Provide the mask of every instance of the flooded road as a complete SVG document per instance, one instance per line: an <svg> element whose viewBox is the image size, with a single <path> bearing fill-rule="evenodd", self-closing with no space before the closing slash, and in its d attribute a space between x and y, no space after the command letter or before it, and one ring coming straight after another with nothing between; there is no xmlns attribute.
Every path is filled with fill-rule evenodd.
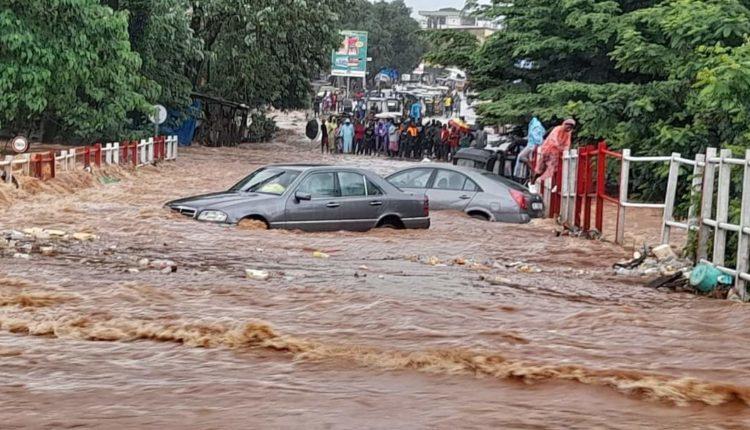
<svg viewBox="0 0 750 430"><path fill-rule="evenodd" d="M612 244L555 236L547 223L522 226L485 223L456 213L432 212L433 227L425 231L373 231L366 233L308 233L224 227L192 221L161 208L170 199L227 188L256 167L273 162L335 162L364 166L386 174L406 163L372 158L321 156L310 144L287 134L274 143L227 149L191 148L182 151L178 162L131 172L107 172L108 185L85 176L65 177L46 184L30 184L22 194L4 193L0 216L1 229L37 227L95 234L96 241L59 241L52 256L34 252L28 261L4 252L0 260L0 406L3 428L324 428L582 428L746 428L750 423L750 345L742 340L750 315L745 305L647 289L632 280L615 277L609 267L628 253ZM139 264L142 259L175 261L178 270L170 274ZM245 279L246 268L269 270L268 281ZM326 252L331 258L315 258L314 251Z"/></svg>

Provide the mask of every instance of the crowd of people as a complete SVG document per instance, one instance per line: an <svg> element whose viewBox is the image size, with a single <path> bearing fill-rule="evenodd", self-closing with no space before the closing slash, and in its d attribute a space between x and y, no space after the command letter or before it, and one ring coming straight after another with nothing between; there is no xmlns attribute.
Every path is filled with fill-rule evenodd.
<svg viewBox="0 0 750 430"><path fill-rule="evenodd" d="M405 118L402 122L389 118L377 118L377 109L368 109L363 99L351 101L351 108L342 110L343 115L322 116L320 126L321 152L390 157L421 160L426 157L435 160L450 161L460 148L471 147L484 148L487 142L487 137L483 129L468 128L462 118L444 121L424 118L425 107L423 101L416 101L410 106L405 106ZM572 119L567 119L547 133L541 122L535 117L529 122L526 146L518 153L513 174L514 178L526 178L531 188L537 189L539 184L552 177L558 168L560 154L571 147L572 133L577 123ZM324 99L322 111L337 112L337 94L332 93ZM458 95L448 94L444 101L444 112L450 119ZM539 147L539 157L533 157ZM321 112L315 109L317 118Z"/></svg>
<svg viewBox="0 0 750 430"><path fill-rule="evenodd" d="M313 112L316 117L342 113L352 115L359 119L364 119L367 115L368 111L377 110L377 106L366 106L364 91L353 93L352 98L347 98L337 91L327 91L321 96L316 96L313 101ZM429 115L436 116L442 115L446 118L450 118L455 115L460 115L461 95L458 91L451 91L438 98L431 99L429 104L422 98L413 103L419 105L422 113Z"/></svg>
<svg viewBox="0 0 750 430"><path fill-rule="evenodd" d="M326 92L324 96L314 99L314 116L320 119L321 152L379 156L412 159L421 159L425 157L438 160L450 160L460 147L469 147L475 139L475 134L465 124L463 117L458 121L431 119L424 119L427 112L434 113L436 109L427 109L423 99L417 100L410 105L404 105L402 115L393 115L397 118L378 118L380 111L376 105L368 106L364 98L356 93L351 100L342 100L337 92ZM445 105L442 111L449 118L459 111L460 98L458 94L448 93L438 102Z"/></svg>
<svg viewBox="0 0 750 430"><path fill-rule="evenodd" d="M459 148L470 146L476 139L469 129L455 125L451 122L444 123L438 120L424 121L420 118L411 118L399 123L391 119L376 119L371 116L366 118L338 118L331 116L321 119L321 152L379 156L413 159L421 159L425 157L438 160L450 160Z"/></svg>

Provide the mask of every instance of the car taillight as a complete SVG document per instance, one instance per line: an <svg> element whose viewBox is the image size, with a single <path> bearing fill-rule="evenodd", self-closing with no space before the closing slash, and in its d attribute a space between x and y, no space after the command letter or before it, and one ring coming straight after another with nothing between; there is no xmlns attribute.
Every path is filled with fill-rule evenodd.
<svg viewBox="0 0 750 430"><path fill-rule="evenodd" d="M425 195L424 197L423 204L423 210L424 216L429 216L429 200L428 196Z"/></svg>
<svg viewBox="0 0 750 430"><path fill-rule="evenodd" d="M518 204L519 208L523 210L527 210L529 208L528 207L524 194L518 190L510 189L510 193L512 197L516 202Z"/></svg>

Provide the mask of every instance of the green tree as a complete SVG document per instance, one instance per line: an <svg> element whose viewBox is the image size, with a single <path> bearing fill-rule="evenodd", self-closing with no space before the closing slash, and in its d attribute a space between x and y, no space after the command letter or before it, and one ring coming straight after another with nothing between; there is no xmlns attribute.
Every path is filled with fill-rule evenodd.
<svg viewBox="0 0 750 430"><path fill-rule="evenodd" d="M367 64L370 79L383 67L396 69L403 73L409 73L418 66L425 51L425 42L420 33L419 23L411 17L411 9L407 7L403 0L396 0L388 2L382 0L372 3L367 0L349 0L343 14L340 25L342 29L368 31L368 55L373 60Z"/></svg>
<svg viewBox="0 0 750 430"><path fill-rule="evenodd" d="M339 15L344 8L345 0L216 0L211 2L191 0L192 12L191 28L204 44L204 56L190 64L191 80L197 91L212 96L241 103L251 109L263 109L270 106L282 109L300 108L309 105L310 80L329 66L330 52L341 42L338 33ZM220 144L229 139L236 142L247 122L248 110L226 105L206 111L209 126L214 127L219 137L210 139L211 143Z"/></svg>
<svg viewBox="0 0 750 430"><path fill-rule="evenodd" d="M429 30L425 32L425 36L429 42L430 48L424 55L423 59L431 64L446 67L457 67L465 70L469 70L473 66L475 57L479 48L479 41L477 37L470 33L462 31L450 29L443 29L441 30Z"/></svg>
<svg viewBox="0 0 750 430"><path fill-rule="evenodd" d="M189 4L187 0L107 0L114 9L127 11L129 15L128 31L132 49L139 54L142 62L141 74L145 77L159 85L159 95L154 101L174 110L183 110L192 103L193 84L188 76L190 64L201 59L203 55L202 40L196 37L190 26Z"/></svg>
<svg viewBox="0 0 750 430"><path fill-rule="evenodd" d="M121 134L128 124L128 115L148 112L150 105L146 100L154 94L155 87L139 74L141 63L138 55L130 49L127 14L113 11L96 0L0 0L0 128L28 133L41 128L41 123L52 123L62 131L84 138L112 137Z"/></svg>
<svg viewBox="0 0 750 430"><path fill-rule="evenodd" d="M523 123L532 113L552 121L572 114L582 123L578 134L581 139L607 138L611 145L630 148L641 154L680 152L690 156L710 145L747 145L750 134L746 115L750 90L746 67L749 59L750 13L744 0L709 1L689 0L662 1L518 0L511 5L496 3L482 13L491 16L505 15L506 30L495 35L479 50L472 69L475 84L491 102L482 106L481 113L490 121Z"/></svg>

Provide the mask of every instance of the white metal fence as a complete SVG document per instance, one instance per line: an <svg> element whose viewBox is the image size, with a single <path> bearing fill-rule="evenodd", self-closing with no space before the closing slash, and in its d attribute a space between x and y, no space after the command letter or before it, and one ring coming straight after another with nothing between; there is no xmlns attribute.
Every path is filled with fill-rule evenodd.
<svg viewBox="0 0 750 430"><path fill-rule="evenodd" d="M85 167L85 163L80 163L77 159L86 153L89 158L89 165L128 165L138 167L151 164L160 160L176 160L178 155L178 136L164 136L163 144L160 139L151 138L125 143L114 142L99 146L71 148L54 152L54 171L73 171L80 167ZM14 176L23 175L32 175L33 154L6 155L4 160L0 160L0 168L6 183L11 183Z"/></svg>
<svg viewBox="0 0 750 430"><path fill-rule="evenodd" d="M705 154L698 154L692 159L683 158L680 153L673 153L669 156L633 156L628 148L620 153L619 202L615 242L623 244L626 226L625 217L626 211L633 208L649 208L662 210L661 244L671 243L673 229L687 230L689 240L694 240L697 233L695 257L697 261L711 264L723 272L734 276L737 292L744 301L748 299L746 284L750 279L750 149L746 151L743 158L733 158L731 150L722 148L718 156L716 148L708 148ZM664 202L648 203L631 201L629 197L632 166L638 163L669 163L669 169L665 189ZM562 168L560 220L564 223L574 225L578 208L575 201L582 196L579 181L579 168L587 168L579 164L579 153L576 149L564 152L562 159ZM737 194L741 195L739 224L729 222L731 178L732 169L742 169L742 188ZM675 220L675 206L679 196L677 194L682 173L691 182L688 187L690 203L686 220ZM737 249L727 250L729 231L737 234ZM735 268L726 267L727 252L734 252Z"/></svg>

